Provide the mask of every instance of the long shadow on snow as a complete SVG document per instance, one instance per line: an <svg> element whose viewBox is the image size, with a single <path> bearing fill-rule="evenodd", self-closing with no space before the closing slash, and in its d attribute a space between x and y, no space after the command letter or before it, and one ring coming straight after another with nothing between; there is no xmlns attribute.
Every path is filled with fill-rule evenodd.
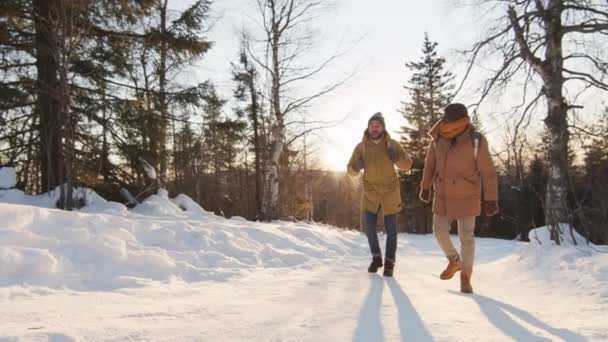
<svg viewBox="0 0 608 342"><path fill-rule="evenodd" d="M358 324L353 341L384 341L383 330L381 320L381 315L382 295L385 282L390 290L398 310L399 326L402 341L434 341L411 302L397 281L393 278L384 278L374 275L370 275L370 289L360 312Z"/></svg>
<svg viewBox="0 0 608 342"><path fill-rule="evenodd" d="M386 282L391 292L398 309L400 335L402 341L432 341L434 340L422 321L416 310L398 282L393 278L387 278Z"/></svg>
<svg viewBox="0 0 608 342"><path fill-rule="evenodd" d="M512 319L508 313L517 317L528 324L566 341L588 341L588 339L568 329L553 327L549 325L525 310L503 302L484 296L477 294L471 296L479 306L483 313L488 317L489 321L502 331L506 335L520 341L549 341L550 339L537 335L527 329L519 323ZM462 295L461 293L454 291L448 291L455 294Z"/></svg>
<svg viewBox="0 0 608 342"><path fill-rule="evenodd" d="M370 284L370 288L360 313L359 318L358 325L353 338L353 341L359 341L363 342L372 341L383 341L384 339L382 328L380 311L382 302L382 295L384 286L382 278L375 275L369 275Z"/></svg>

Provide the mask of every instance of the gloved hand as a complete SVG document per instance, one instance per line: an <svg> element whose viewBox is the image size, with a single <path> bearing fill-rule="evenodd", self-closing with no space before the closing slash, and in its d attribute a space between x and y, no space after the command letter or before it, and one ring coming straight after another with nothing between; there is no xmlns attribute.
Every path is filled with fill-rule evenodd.
<svg viewBox="0 0 608 342"><path fill-rule="evenodd" d="M391 161L396 162L398 161L398 155L397 151L394 146L390 145L389 145L387 149L387 152Z"/></svg>
<svg viewBox="0 0 608 342"><path fill-rule="evenodd" d="M426 203L429 203L431 199L431 193L430 189L421 189L419 196L420 200Z"/></svg>
<svg viewBox="0 0 608 342"><path fill-rule="evenodd" d="M360 171L365 169L365 163L363 159L359 159L356 164L357 171Z"/></svg>
<svg viewBox="0 0 608 342"><path fill-rule="evenodd" d="M484 206L485 215L489 217L496 215L499 211L499 209L497 201L485 201Z"/></svg>

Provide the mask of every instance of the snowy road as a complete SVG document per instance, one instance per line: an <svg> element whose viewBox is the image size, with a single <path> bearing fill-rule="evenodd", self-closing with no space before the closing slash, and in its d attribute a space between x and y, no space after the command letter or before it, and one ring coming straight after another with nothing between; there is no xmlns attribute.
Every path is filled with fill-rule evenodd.
<svg viewBox="0 0 608 342"><path fill-rule="evenodd" d="M361 272L368 259L356 258L337 260L331 265L321 264L290 270L275 269L258 271L229 282L174 283L149 287L108 292L79 292L60 290L27 289L19 287L1 290L6 295L0 302L0 324L3 336L20 336L21 340L82 341L182 341L186 340L209 341L467 341L473 340L498 341L508 340L531 341L561 340L566 341L608 340L607 305L568 289L530 281L526 282L527 289L518 288L517 279L508 279L503 271L492 272L498 265L490 260L479 267L474 283L477 293L471 297L458 294L458 280L445 282L438 280L435 274L443 265L443 259L433 252L423 253L431 245L423 239L415 239L425 246L416 247L414 243L401 244L401 252L395 280ZM503 246L500 253L508 253L510 249ZM491 240L487 248L494 248L495 243Z"/></svg>
<svg viewBox="0 0 608 342"><path fill-rule="evenodd" d="M560 248L549 243L547 229L536 229L531 243L477 238L477 265L473 276L474 295L460 295L458 280L440 281L437 276L446 263L431 235L400 235L395 279L388 279L365 272L369 260L367 243L363 234L315 224L286 222L257 223L238 218L226 219L206 212L184 195L169 200L166 193L153 196L131 211L119 204L107 202L91 192L87 207L78 213L51 209L55 200L47 196L30 197L16 190L0 191L0 199L14 204L0 203L0 341L431 341L608 341L608 253L594 252L599 248L565 243Z"/></svg>

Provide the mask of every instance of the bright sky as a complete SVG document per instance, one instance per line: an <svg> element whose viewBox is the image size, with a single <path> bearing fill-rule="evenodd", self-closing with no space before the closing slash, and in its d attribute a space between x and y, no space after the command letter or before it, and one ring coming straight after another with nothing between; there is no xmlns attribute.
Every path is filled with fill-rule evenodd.
<svg viewBox="0 0 608 342"><path fill-rule="evenodd" d="M409 78L409 74L404 65L407 61L418 60L425 32L429 33L431 39L438 42L440 54L448 60L448 67L461 78L463 65L456 55L455 50L469 47L482 33L483 27L474 22L466 9L455 7L452 0L436 0L414 1L392 0L373 1L365 0L335 0L335 8L317 21L321 44L318 52L311 56L311 61L320 55L330 56L336 51L349 51L320 77L307 85L307 89L301 89L304 95L335 81L354 70L358 70L355 76L342 88L318 101L307 112L307 120L338 120L348 114L347 119L338 126L317 132L311 139L321 166L334 170L344 170L353 148L360 140L368 118L377 111L383 112L387 122L387 129L396 137L396 132L404 122L397 110L400 106L400 102L407 99L407 94L403 87ZM218 0L213 4L214 14L217 18L213 28L207 36L215 44L191 76L200 80L211 79L226 98L231 98L234 85L231 79L230 63L236 61L239 48L240 29L244 26L252 26L257 14L254 0ZM502 140L501 129L505 123L505 117L495 113L506 110L506 104L497 101L482 108L481 117L486 132L491 143L499 144ZM476 99L467 97L458 99L465 103Z"/></svg>

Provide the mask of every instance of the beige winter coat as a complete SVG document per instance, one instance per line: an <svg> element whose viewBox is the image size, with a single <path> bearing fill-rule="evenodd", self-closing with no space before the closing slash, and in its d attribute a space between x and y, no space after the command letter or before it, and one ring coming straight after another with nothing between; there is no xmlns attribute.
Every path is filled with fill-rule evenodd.
<svg viewBox="0 0 608 342"><path fill-rule="evenodd" d="M399 170L406 171L411 168L412 161L403 148L397 141L391 139L388 133L385 134L381 141L377 144L370 140L366 131L363 137L362 142L357 145L353 152L347 167L349 175L354 176L358 175L361 170L357 170L357 164L360 159L364 161L365 167L363 175L363 192L361 204L362 210L369 211L375 213L382 207L384 215L389 215L397 213L401 211L400 183L395 167L396 165ZM396 153L396 161L392 161L389 156L388 151L388 147L392 147Z"/></svg>
<svg viewBox="0 0 608 342"><path fill-rule="evenodd" d="M439 128L437 124L429 133L432 138L425 161L425 165L421 185L422 189L429 189L433 188L435 193L433 207L433 212L438 215L453 218L476 216L480 215L481 209L481 199L482 187L485 201L497 201L498 194L497 185L497 173L490 154L487 140L482 135L479 141L479 146L477 160L475 159L474 146L470 127L457 137L452 145L452 139L443 138L439 136Z"/></svg>

